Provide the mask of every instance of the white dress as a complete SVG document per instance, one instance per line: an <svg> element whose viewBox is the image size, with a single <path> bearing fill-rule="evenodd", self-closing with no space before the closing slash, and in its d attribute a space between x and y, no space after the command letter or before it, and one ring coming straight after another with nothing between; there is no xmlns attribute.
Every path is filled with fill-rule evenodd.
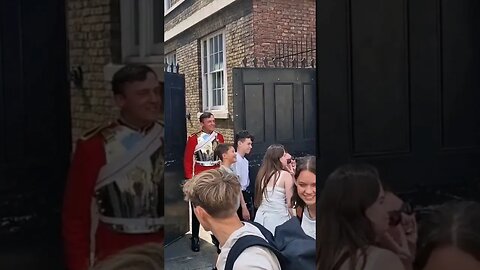
<svg viewBox="0 0 480 270"><path fill-rule="evenodd" d="M273 235L276 227L284 223L290 219L290 217L287 206L285 189L278 186L278 182L274 189L271 187L267 187L268 201L264 195L261 203L256 213L254 221L262 225L267 228Z"/></svg>

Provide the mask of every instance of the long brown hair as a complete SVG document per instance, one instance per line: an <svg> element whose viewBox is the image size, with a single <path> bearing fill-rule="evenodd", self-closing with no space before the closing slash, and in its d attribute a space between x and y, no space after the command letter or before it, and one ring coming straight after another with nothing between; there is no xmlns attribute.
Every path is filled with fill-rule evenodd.
<svg viewBox="0 0 480 270"><path fill-rule="evenodd" d="M328 176L320 196L317 209L319 217L317 221L318 228L317 233L317 269L326 270L338 269L346 260L350 259L350 270L356 269L356 265L361 260L357 253L360 251L363 258L363 265L361 269L364 269L367 261L367 256L366 251L368 247L374 245L375 237L375 233L373 225L366 215L365 211L369 207L377 200L381 187L381 183L376 168L370 165L364 164L348 164L338 168Z"/></svg>
<svg viewBox="0 0 480 270"><path fill-rule="evenodd" d="M315 156L306 156L297 159L297 165L295 173L295 179L298 179L299 176L302 171L308 171L316 175L316 160ZM293 192L291 200L291 204L293 208L297 209L298 208L303 209L306 205L306 204L301 198L298 193L297 186L293 184Z"/></svg>
<svg viewBox="0 0 480 270"><path fill-rule="evenodd" d="M267 199L267 186L270 181L272 177L274 177L273 188L280 177L280 173L283 169L283 166L280 161L280 157L281 159L285 153L285 149L283 145L277 144L273 144L268 147L265 154L263 159L262 164L257 174L255 184L255 195L254 204L257 209L261 205L263 194Z"/></svg>
<svg viewBox="0 0 480 270"><path fill-rule="evenodd" d="M438 248L446 246L450 246L457 247L458 249L480 261L480 203L471 201L450 201L438 207L436 207L427 215L423 218L419 227L417 246L417 252L415 258L414 269L424 269L429 260L432 253Z"/></svg>

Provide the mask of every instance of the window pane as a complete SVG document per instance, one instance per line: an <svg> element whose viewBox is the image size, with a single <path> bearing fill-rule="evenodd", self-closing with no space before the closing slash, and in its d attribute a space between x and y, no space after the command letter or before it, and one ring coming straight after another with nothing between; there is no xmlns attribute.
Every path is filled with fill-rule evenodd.
<svg viewBox="0 0 480 270"><path fill-rule="evenodd" d="M213 53L219 52L218 51L218 36L215 36L214 39L214 49Z"/></svg>
<svg viewBox="0 0 480 270"><path fill-rule="evenodd" d="M139 45L139 8L139 0L134 0L134 24L135 38L134 36L135 41L135 45Z"/></svg>
<svg viewBox="0 0 480 270"><path fill-rule="evenodd" d="M164 26L162 10L162 4L159 0L154 0L153 3L153 9L154 37L154 43L157 44L162 42L163 40Z"/></svg>
<svg viewBox="0 0 480 270"><path fill-rule="evenodd" d="M215 88L218 89L221 87L220 82L220 75L217 71L215 74L215 79L216 83L215 84Z"/></svg>
<svg viewBox="0 0 480 270"><path fill-rule="evenodd" d="M222 70L219 74L220 80L220 95L219 106L223 106L224 104L224 92L225 94L224 87L224 73Z"/></svg>
<svg viewBox="0 0 480 270"><path fill-rule="evenodd" d="M219 69L223 69L224 65L223 67L223 52L220 52L219 55Z"/></svg>
<svg viewBox="0 0 480 270"><path fill-rule="evenodd" d="M219 37L219 51L223 51L223 34L220 34Z"/></svg>
<svg viewBox="0 0 480 270"><path fill-rule="evenodd" d="M203 41L203 56L206 57L207 55L207 41L205 41L207 40Z"/></svg>
<svg viewBox="0 0 480 270"><path fill-rule="evenodd" d="M203 59L203 73L206 74L208 73L207 64L207 59L205 56Z"/></svg>
<svg viewBox="0 0 480 270"><path fill-rule="evenodd" d="M208 80L207 75L204 75L203 77L203 81L204 79L206 89L208 89L209 83L208 85ZM206 91L207 97L208 99L208 90Z"/></svg>
<svg viewBox="0 0 480 270"><path fill-rule="evenodd" d="M165 2L165 10L168 10L172 5L172 1L170 0L164 0ZM153 0L155 1L157 0Z"/></svg>
<svg viewBox="0 0 480 270"><path fill-rule="evenodd" d="M209 71L210 72L214 71L213 70L214 56L215 55L210 55Z"/></svg>
<svg viewBox="0 0 480 270"><path fill-rule="evenodd" d="M213 52L213 38L210 38L209 41L209 45L210 49L209 54L212 54Z"/></svg>
<svg viewBox="0 0 480 270"><path fill-rule="evenodd" d="M218 62L218 54L215 54L214 57L214 65L213 69L216 70L218 70L219 67Z"/></svg>
<svg viewBox="0 0 480 270"><path fill-rule="evenodd" d="M221 89L222 85L221 84L221 73L223 72L219 72L217 73L216 74L216 84L217 88Z"/></svg>
<svg viewBox="0 0 480 270"><path fill-rule="evenodd" d="M221 89L218 89L216 93L217 95L217 101L215 105L215 106L219 106L222 105L221 96Z"/></svg>

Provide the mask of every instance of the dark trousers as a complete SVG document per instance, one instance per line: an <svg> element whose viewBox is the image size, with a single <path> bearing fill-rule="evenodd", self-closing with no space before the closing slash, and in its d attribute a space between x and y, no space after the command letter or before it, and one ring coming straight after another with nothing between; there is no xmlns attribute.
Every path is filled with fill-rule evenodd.
<svg viewBox="0 0 480 270"><path fill-rule="evenodd" d="M192 237L197 237L198 239L199 235L200 224L194 212L194 210L193 205L191 205L192 211L191 210L192 227Z"/></svg>
<svg viewBox="0 0 480 270"><path fill-rule="evenodd" d="M253 197L251 192L247 189L248 190L242 191L242 193L243 197L247 206L247 208L250 214L250 219L252 222L254 218L253 203ZM241 205L237 211L237 214L242 221L243 221L242 210Z"/></svg>
<svg viewBox="0 0 480 270"><path fill-rule="evenodd" d="M192 207L192 237L194 237L199 238L199 234L200 224L193 210L193 205ZM211 235L212 241L215 246L217 249L217 253L220 254L219 242L216 237L212 234Z"/></svg>

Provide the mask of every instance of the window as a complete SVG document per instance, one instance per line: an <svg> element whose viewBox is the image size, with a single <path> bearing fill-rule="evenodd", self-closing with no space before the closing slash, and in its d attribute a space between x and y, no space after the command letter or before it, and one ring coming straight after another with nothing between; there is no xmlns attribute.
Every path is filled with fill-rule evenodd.
<svg viewBox="0 0 480 270"><path fill-rule="evenodd" d="M172 72L171 66L173 62L173 66L176 66L177 64L176 53L174 52L172 53L170 53L165 56L165 62L164 62L167 67L167 72Z"/></svg>
<svg viewBox="0 0 480 270"><path fill-rule="evenodd" d="M165 16L169 13L176 8L186 0L164 0L164 16Z"/></svg>
<svg viewBox="0 0 480 270"><path fill-rule="evenodd" d="M172 0L164 0L164 9L165 11L169 10L172 6Z"/></svg>
<svg viewBox="0 0 480 270"><path fill-rule="evenodd" d="M121 19L122 53L122 58L124 62L157 63L161 63L163 59L163 37L164 27L161 2L156 0L121 0Z"/></svg>
<svg viewBox="0 0 480 270"><path fill-rule="evenodd" d="M201 57L202 73L202 89L203 111L226 110L227 98L225 54L225 43L224 32L211 35L201 41L201 51L202 59Z"/></svg>

